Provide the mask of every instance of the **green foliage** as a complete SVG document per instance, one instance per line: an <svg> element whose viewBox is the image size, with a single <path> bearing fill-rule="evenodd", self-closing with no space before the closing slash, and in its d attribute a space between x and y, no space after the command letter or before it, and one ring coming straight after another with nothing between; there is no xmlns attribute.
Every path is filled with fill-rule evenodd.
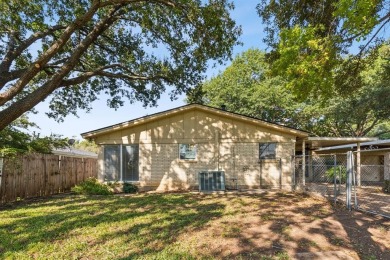
<svg viewBox="0 0 390 260"><path fill-rule="evenodd" d="M137 193L138 191L138 186L134 184L130 183L123 183L123 192L126 193Z"/></svg>
<svg viewBox="0 0 390 260"><path fill-rule="evenodd" d="M331 68L334 66L335 54L328 39L318 39L317 34L318 28L310 26L304 28L297 25L290 29L282 29L280 33L280 40L278 48L279 52L279 57L273 64L273 71L276 75L281 74L286 75L288 80L286 85L289 89L293 90L295 95L301 98L308 97L308 93L313 92L318 93L320 91L327 96L331 95L333 88L333 76ZM300 58L302 51L306 52L304 58Z"/></svg>
<svg viewBox="0 0 390 260"><path fill-rule="evenodd" d="M346 182L347 174L347 170L345 166L340 165L338 166L332 167L328 169L325 173L325 174L329 181L333 183L334 181L335 175L336 177L336 182L339 183L344 183Z"/></svg>
<svg viewBox="0 0 390 260"><path fill-rule="evenodd" d="M376 126L370 131L368 135L373 137L377 137L380 139L390 139L390 122L388 121L385 122L380 124Z"/></svg>
<svg viewBox="0 0 390 260"><path fill-rule="evenodd" d="M233 46L237 43L241 30L230 17L230 11L235 7L227 0L212 0L208 1L188 0L130 1L126 0L108 1L89 1L46 0L24 1L3 1L0 8L0 129L4 129L8 124L43 100L49 97L51 111L47 115L61 121L67 114L76 114L78 109L89 110L92 102L97 99L100 92L109 95L108 107L117 108L127 102L141 101L144 105L155 105L158 98L169 86L171 99L198 84L205 77L204 73L210 61L221 64L231 57Z"/></svg>
<svg viewBox="0 0 390 260"><path fill-rule="evenodd" d="M294 127L302 127L300 119L304 115L303 103L296 102L290 91L284 87L284 80L280 77L274 77L270 76L269 66L265 59L265 53L257 49L250 49L235 57L231 65L218 75L187 94L187 102L194 101L216 107L220 107L225 104L227 111L232 111L261 119Z"/></svg>
<svg viewBox="0 0 390 260"><path fill-rule="evenodd" d="M321 126L324 132L322 133L329 133L333 136L360 136L373 135L374 129L380 125L389 122L390 112L388 108L390 105L390 99L387 98L390 94L390 84L389 77L385 68L386 60L390 58L390 45L383 45L374 55L374 57L368 57L365 59L371 59L370 63L371 65L360 72L358 82L359 87L352 91L347 96L335 95L326 101L326 106L321 110L324 116ZM379 129L376 130L377 135L380 135L386 131L378 132Z"/></svg>
<svg viewBox="0 0 390 260"><path fill-rule="evenodd" d="M251 49L237 56L226 69L215 77L187 93L187 102L195 102L217 107L226 106L227 110L296 128L306 130L317 136L362 136L380 134L384 134L386 129L378 133L376 127L387 122L390 117L390 98L389 78L384 67L386 60L390 58L390 45L384 45L370 58L372 66L361 71L359 81L361 86L347 96L335 95L328 97L320 97L312 95L305 98L303 102L296 98L289 84L292 83L279 76L274 76L266 59L266 54L259 50Z"/></svg>
<svg viewBox="0 0 390 260"><path fill-rule="evenodd" d="M390 180L385 180L384 182L383 191L387 193L390 193Z"/></svg>
<svg viewBox="0 0 390 260"><path fill-rule="evenodd" d="M88 178L88 179L82 182L71 189L71 191L77 193L77 194L92 195L111 195L112 193L109 187L109 186L99 182L96 178Z"/></svg>
<svg viewBox="0 0 390 260"><path fill-rule="evenodd" d="M389 39L383 32L390 21L390 14L385 7L390 5L389 0L369 1L361 0L355 1L349 0L335 1L323 0L315 1L307 0L275 1L261 0L257 8L258 13L266 27L265 31L267 35L264 41L272 50L269 56L270 60L273 64L273 73L283 76L287 79L288 85L299 98L304 99L313 95L321 97L330 97L335 93L347 95L362 85L360 73L367 67L372 65L371 60L366 58L377 51L382 44ZM359 49L355 48L360 44Z"/></svg>
<svg viewBox="0 0 390 260"><path fill-rule="evenodd" d="M95 142L87 140L83 140L79 141L77 140L74 144L73 146L74 148L82 150L91 152L98 153L99 149L98 145Z"/></svg>
<svg viewBox="0 0 390 260"><path fill-rule="evenodd" d="M41 137L34 132L32 135L25 132L28 128L32 126L36 126L34 123L30 122L26 116L23 116L1 131L0 132L0 153L7 155L14 155L19 153L30 152L47 153L51 153L52 149L57 148L62 148L67 146L67 139L62 137L58 135L52 134L51 136Z"/></svg>

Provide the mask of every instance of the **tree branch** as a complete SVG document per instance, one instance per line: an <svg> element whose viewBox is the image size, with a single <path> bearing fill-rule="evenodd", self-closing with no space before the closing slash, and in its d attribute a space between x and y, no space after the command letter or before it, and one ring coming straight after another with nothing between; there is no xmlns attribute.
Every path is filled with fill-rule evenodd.
<svg viewBox="0 0 390 260"><path fill-rule="evenodd" d="M103 7L111 5L124 4L134 3L139 2L154 3L158 3L171 7L175 8L179 6L179 4L175 2L167 0L107 0L105 1L100 3L100 7Z"/></svg>
<svg viewBox="0 0 390 260"><path fill-rule="evenodd" d="M102 76L112 78L121 78L129 80L142 80L142 81L158 79L158 78L163 79L167 81L169 81L170 80L166 77L161 75L147 76L139 75L132 72L127 68L121 64L112 64L96 69L98 70L86 72L77 77L65 80L62 81L60 85L64 87L66 87L75 85L80 84L91 78L95 76ZM131 74L131 75L123 73L114 73L106 71L105 70L112 68L120 68L126 71Z"/></svg>
<svg viewBox="0 0 390 260"><path fill-rule="evenodd" d="M21 53L35 42L40 39L41 39L46 36L51 34L55 31L62 30L60 29L65 29L65 26L64 26L57 25L52 27L45 31L40 32L36 32L24 41L22 42L15 49L15 46L10 46L1 63L0 64L0 73L5 73L10 70L9 69L12 63ZM16 44L11 44L14 45ZM0 88L1 90L1 85Z"/></svg>
<svg viewBox="0 0 390 260"><path fill-rule="evenodd" d="M367 43L361 48L359 53L359 57L362 57L364 49L367 48L367 47L374 39L377 35L383 28L386 24L386 23L390 21L390 18L388 18L388 21L382 24L378 29Z"/></svg>
<svg viewBox="0 0 390 260"><path fill-rule="evenodd" d="M81 27L89 20L90 20L99 8L100 0L95 0L89 10L82 16L78 18L71 24L65 29L63 33L58 40L54 42L48 50L44 53L32 64L29 67L26 71L12 87L5 92L0 94L0 106L4 105L4 104L10 100L23 90L23 89L44 67L50 60L66 43L74 32L76 30Z"/></svg>
<svg viewBox="0 0 390 260"><path fill-rule="evenodd" d="M6 83L17 79L21 77L27 70L28 69L18 69L20 70L16 70L6 73L0 74L0 89L2 89Z"/></svg>
<svg viewBox="0 0 390 260"><path fill-rule="evenodd" d="M378 21L376 25L378 25L382 23L383 22L384 22L380 27L379 31L378 29L374 36L378 34L379 32L383 27L386 23L390 21L390 12L388 13L380 19ZM347 41L348 41L348 42L353 40L362 35L362 33L358 33L360 34L356 34L344 40ZM343 31L339 32L342 34L343 34ZM371 42L374 37L371 37L373 38L370 40Z"/></svg>
<svg viewBox="0 0 390 260"><path fill-rule="evenodd" d="M35 90L23 98L11 104L11 105L0 112L0 130L4 128L16 118L32 108L53 92L53 91L61 86L62 79L74 68L81 56L98 37L102 33L114 23L117 19L112 15L119 10L123 6L117 6L103 19L98 22L87 36L77 46L67 61L52 77L51 79Z"/></svg>
<svg viewBox="0 0 390 260"><path fill-rule="evenodd" d="M362 136L368 135L366 134L368 133L378 124L379 120L380 119L375 119L370 125L370 126L366 128L366 129L362 131Z"/></svg>
<svg viewBox="0 0 390 260"><path fill-rule="evenodd" d="M390 133L390 130L385 130L380 132L379 132L374 135L376 137L378 137L384 134L389 133Z"/></svg>

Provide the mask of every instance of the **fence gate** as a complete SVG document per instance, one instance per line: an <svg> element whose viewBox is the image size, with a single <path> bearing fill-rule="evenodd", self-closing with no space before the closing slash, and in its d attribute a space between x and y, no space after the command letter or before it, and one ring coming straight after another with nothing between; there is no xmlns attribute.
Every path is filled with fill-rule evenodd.
<svg viewBox="0 0 390 260"><path fill-rule="evenodd" d="M356 165L357 152L347 152L348 159L347 189L346 204L349 211L353 208L362 211L382 216L390 219L390 194L385 192L383 189L384 183L384 166L380 156L364 156L361 165Z"/></svg>
<svg viewBox="0 0 390 260"><path fill-rule="evenodd" d="M361 154L361 164L357 165L357 152L350 152L342 154L319 155L307 156L294 156L292 161L294 170L293 179L295 189L316 193L333 201L345 203L346 207L351 210L352 208L376 214L390 218L390 194L383 191L384 181L384 176L389 173L385 172L385 167L380 156L362 156L364 150Z"/></svg>
<svg viewBox="0 0 390 260"><path fill-rule="evenodd" d="M292 159L294 172L293 177L294 185L295 189L300 189L311 192L317 193L327 198L335 201L345 193L346 171L346 154L332 154L333 155L300 156L294 156L293 161Z"/></svg>

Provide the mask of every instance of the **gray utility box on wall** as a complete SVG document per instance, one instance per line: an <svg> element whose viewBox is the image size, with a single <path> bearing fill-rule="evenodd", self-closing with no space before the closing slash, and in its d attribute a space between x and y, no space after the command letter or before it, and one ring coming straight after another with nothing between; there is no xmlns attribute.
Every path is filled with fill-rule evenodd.
<svg viewBox="0 0 390 260"><path fill-rule="evenodd" d="M225 175L224 171L203 171L198 173L199 183L199 191L221 191L225 190Z"/></svg>

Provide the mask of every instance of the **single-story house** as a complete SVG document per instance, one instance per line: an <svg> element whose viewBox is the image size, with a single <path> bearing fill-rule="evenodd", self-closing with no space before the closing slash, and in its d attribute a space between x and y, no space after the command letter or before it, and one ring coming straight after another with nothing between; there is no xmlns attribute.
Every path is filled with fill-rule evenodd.
<svg viewBox="0 0 390 260"><path fill-rule="evenodd" d="M99 145L98 162L99 166L98 178L103 181L133 182L142 190L172 190L189 189L216 190L228 188L257 188L262 187L291 189L293 182L292 156L295 155L295 148L297 140L309 137L307 132L268 122L228 111L197 104L190 104L170 110L154 114L84 133L81 137L92 140Z"/></svg>

